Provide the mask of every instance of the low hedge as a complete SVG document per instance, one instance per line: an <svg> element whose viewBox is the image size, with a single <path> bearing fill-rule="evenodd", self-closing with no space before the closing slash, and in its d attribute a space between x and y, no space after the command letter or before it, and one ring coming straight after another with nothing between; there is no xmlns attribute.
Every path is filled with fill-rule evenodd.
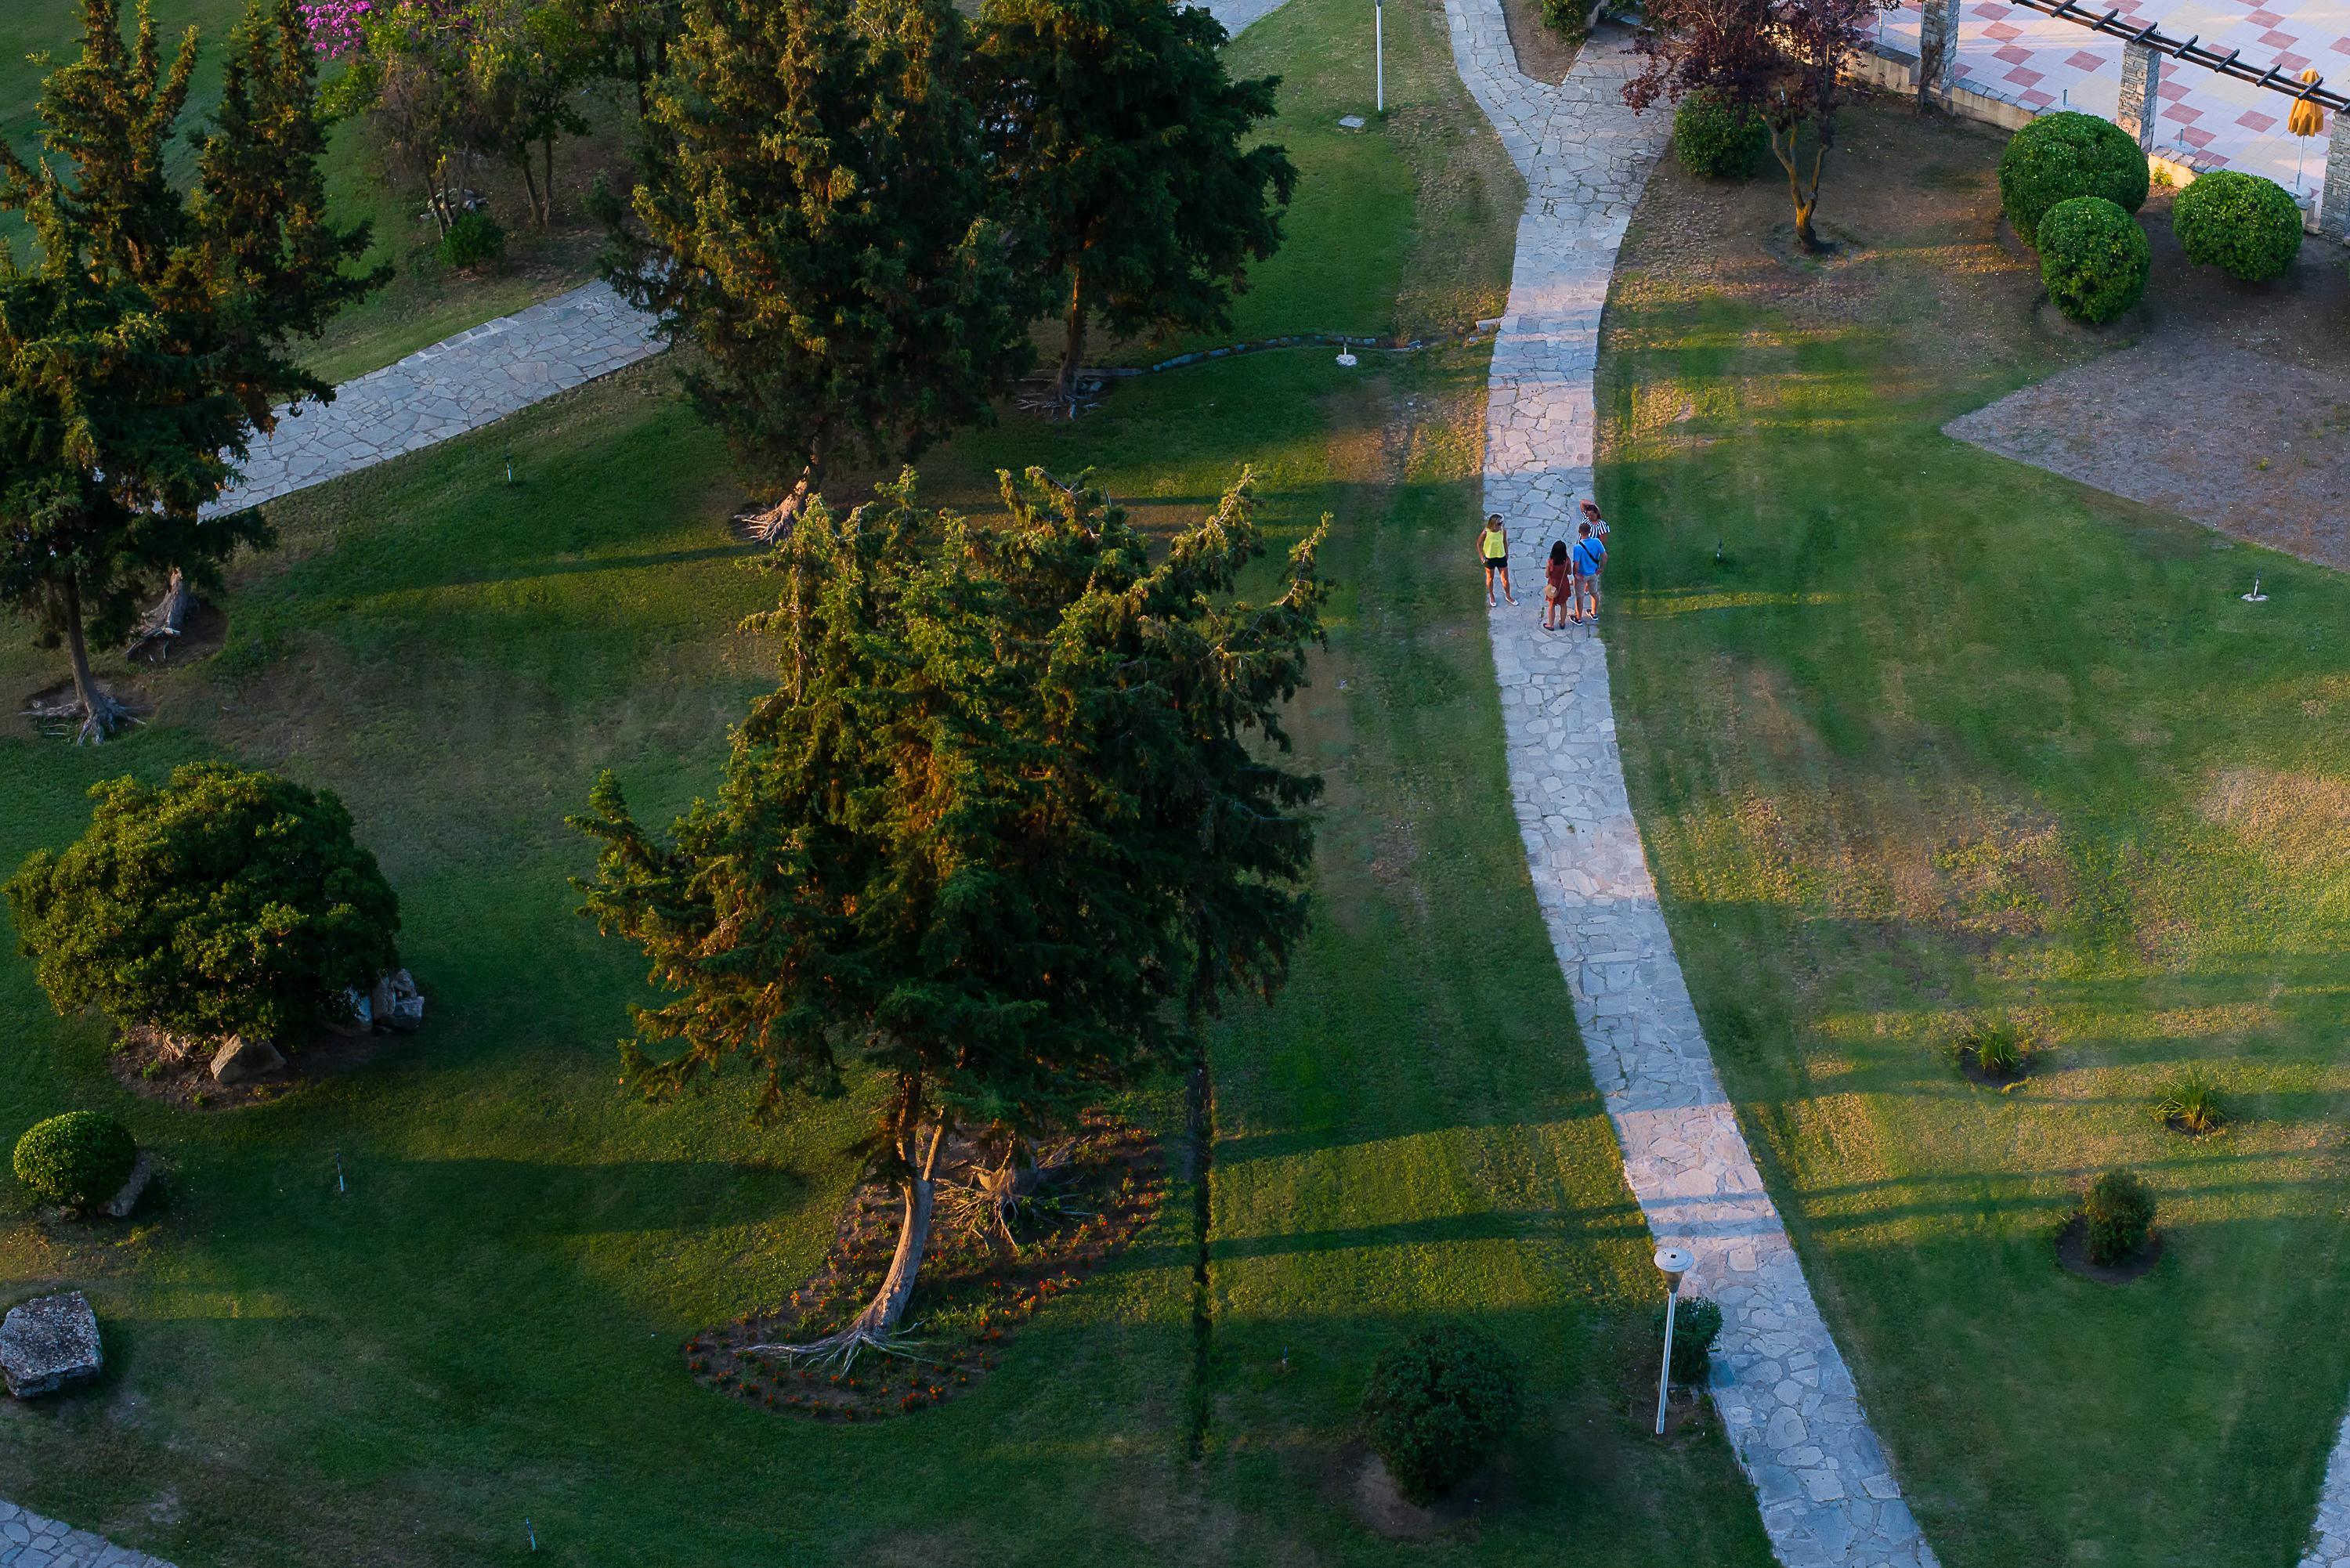
<svg viewBox="0 0 2350 1568"><path fill-rule="evenodd" d="M14 1149L13 1168L18 1179L40 1200L71 1209L92 1209L105 1203L121 1189L135 1166L138 1151L132 1137L120 1123L98 1112L76 1110L36 1123L21 1137Z"/></svg>
<svg viewBox="0 0 2350 1568"><path fill-rule="evenodd" d="M2014 132L2002 154L1998 171L2002 203L2017 235L2025 244L2036 246L2040 225L2048 212L2062 202L2083 196L2098 196L2132 213L2144 204L2150 187L2149 167L2145 153L2129 135L2101 117L2070 110L2039 117Z"/></svg>
<svg viewBox="0 0 2350 1568"><path fill-rule="evenodd" d="M2262 282L2282 275L2296 258L2303 234L2302 212L2289 192L2271 180L2233 171L2219 171L2199 176L2178 192L2172 204L2172 227L2190 262L2217 265L2240 279Z"/></svg>
<svg viewBox="0 0 2350 1568"><path fill-rule="evenodd" d="M2116 1168L2101 1174L2084 1199L2082 1212L2085 1226L2085 1251L2091 1262L2102 1265L2118 1264L2136 1254L2149 1237L2157 1210L2152 1195L2133 1172Z"/></svg>
<svg viewBox="0 0 2350 1568"><path fill-rule="evenodd" d="M1684 97L1675 110L1672 139L1675 154L1684 169L1700 178L1731 180L1752 176L1767 146L1767 133L1762 119L1750 109L1735 109L1710 92L1700 91Z"/></svg>
<svg viewBox="0 0 2350 1568"><path fill-rule="evenodd" d="M2037 233L2043 282L2057 308L2070 319L2093 324L2111 321L2136 304L2144 294L2151 267L2148 240L2136 221L2114 202L2096 196L2081 196L2057 203L2045 215Z"/></svg>

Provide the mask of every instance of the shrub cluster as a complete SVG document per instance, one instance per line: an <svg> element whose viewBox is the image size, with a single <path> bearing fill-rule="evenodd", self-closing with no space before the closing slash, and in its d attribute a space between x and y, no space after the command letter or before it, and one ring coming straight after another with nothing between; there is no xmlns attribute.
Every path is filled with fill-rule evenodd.
<svg viewBox="0 0 2350 1568"><path fill-rule="evenodd" d="M2145 153L2125 131L2101 118L2073 110L2039 117L2014 132L1998 166L2002 202L2016 234L2028 245L2037 246L2041 222L2056 204L2081 196L2098 196L2134 214L2142 206L2149 191L2149 167Z"/></svg>
<svg viewBox="0 0 2350 1568"><path fill-rule="evenodd" d="M1515 1356L1492 1338L1462 1324L1442 1324L1427 1330L1388 1351L1376 1365L1364 1404L1372 1445L1385 1461L1403 1497L1424 1506L1473 1472L1523 1412L1524 1368Z"/></svg>
<svg viewBox="0 0 2350 1568"><path fill-rule="evenodd" d="M1723 1314L1718 1303L1703 1298L1683 1299L1674 1311L1670 1366L1671 1380L1683 1384L1703 1384L1710 1369L1711 1350L1722 1325ZM1665 1308L1656 1308L1653 1321L1659 1334L1664 1328Z"/></svg>
<svg viewBox="0 0 2350 1568"><path fill-rule="evenodd" d="M2060 311L2073 320L2093 324L2111 321L2136 304L2143 295L2151 270L2148 240L2133 217L2116 203L2100 196L2078 196L2055 203L2043 218L2036 234L2043 283Z"/></svg>
<svg viewBox="0 0 2350 1568"><path fill-rule="evenodd" d="M98 803L88 830L61 855L36 850L4 888L24 952L36 961L36 975L61 1013L95 1004L120 1027L144 1025L204 1042L236 1034L299 1044L306 1030L342 1014L346 990L367 991L382 972L397 967L398 902L370 852L354 843L351 816L334 794L217 763L180 766L165 787L151 789L128 777L92 789Z"/></svg>
<svg viewBox="0 0 2350 1568"><path fill-rule="evenodd" d="M71 1209L94 1209L112 1198L129 1178L138 1158L132 1136L119 1123L98 1112L75 1110L37 1123L21 1137L14 1149L13 1167L16 1178L40 1200Z"/></svg>
<svg viewBox="0 0 2350 1568"><path fill-rule="evenodd" d="M2302 213L2290 192L2271 180L2233 171L2220 171L2199 176L2178 192L2172 206L2173 228L2188 258L2194 263L2217 265L2241 280L2263 281L2281 275L2296 258L2303 234Z"/></svg>
<svg viewBox="0 0 2350 1568"><path fill-rule="evenodd" d="M507 242L504 230L485 212L471 209L457 215L439 243L439 255L447 265L462 269L487 265L494 268L504 265Z"/></svg>
<svg viewBox="0 0 2350 1568"><path fill-rule="evenodd" d="M1711 179L1742 179L1752 175L1767 145L1767 133L1762 119L1750 109L1734 109L1711 93L1700 91L1684 96L1675 111L1672 138L1675 153L1682 167L1693 175Z"/></svg>
<svg viewBox="0 0 2350 1568"><path fill-rule="evenodd" d="M2114 1168L2101 1175L2090 1189L2083 1203L2086 1252L2091 1262L2103 1265L2119 1263L2137 1252L2150 1234L2156 1211L2154 1198L2140 1180L2127 1169Z"/></svg>

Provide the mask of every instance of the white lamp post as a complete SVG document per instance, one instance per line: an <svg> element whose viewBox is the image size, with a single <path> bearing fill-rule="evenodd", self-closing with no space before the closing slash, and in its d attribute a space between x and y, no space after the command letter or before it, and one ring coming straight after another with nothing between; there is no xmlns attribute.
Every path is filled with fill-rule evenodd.
<svg viewBox="0 0 2350 1568"><path fill-rule="evenodd" d="M1383 16L1383 0L1375 0L1375 106L1378 113L1384 114Z"/></svg>
<svg viewBox="0 0 2350 1568"><path fill-rule="evenodd" d="M1668 1303L1665 1327L1663 1357L1660 1371L1655 1436L1664 1435L1669 1390L1678 1288L1684 1275L1693 1268L1694 1259L1690 1251L1677 1248L1661 1248L1655 1254L1655 1264L1663 1275L1668 1286Z"/></svg>

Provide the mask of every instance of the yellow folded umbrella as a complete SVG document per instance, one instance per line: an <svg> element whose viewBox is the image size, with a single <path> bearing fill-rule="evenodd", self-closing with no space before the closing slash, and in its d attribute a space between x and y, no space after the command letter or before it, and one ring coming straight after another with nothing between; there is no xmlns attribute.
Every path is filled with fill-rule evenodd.
<svg viewBox="0 0 2350 1568"><path fill-rule="evenodd" d="M2324 111L2314 100L2303 98L2295 101L2289 114L2288 128L2293 136L2307 138L2324 134ZM2319 80L2319 74L2314 67L2303 70L2300 79L2306 83L2314 83Z"/></svg>

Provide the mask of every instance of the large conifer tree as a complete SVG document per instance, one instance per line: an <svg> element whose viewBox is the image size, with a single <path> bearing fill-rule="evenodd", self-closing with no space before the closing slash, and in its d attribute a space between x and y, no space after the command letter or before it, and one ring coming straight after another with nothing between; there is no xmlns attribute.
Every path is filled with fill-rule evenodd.
<svg viewBox="0 0 2350 1568"><path fill-rule="evenodd" d="M942 432L988 416L990 396L1027 362L1023 291L1003 237L991 221L977 112L966 90L965 24L946 0L692 0L665 74L653 84L644 166L631 202L635 223L620 223L612 280L639 306L656 312L671 340L694 348L684 376L689 393L757 479L787 491L763 525L769 538L786 532L832 463L847 459L906 460Z"/></svg>
<svg viewBox="0 0 2350 1568"><path fill-rule="evenodd" d="M817 1349L847 1353L888 1342L912 1291L929 1234L934 1160L952 1127L1004 1128L1022 1140L1065 1122L1087 1097L1177 1051L1183 1024L1236 989L1271 994L1302 927L1317 777L1284 767L1280 709L1302 683L1326 589L1314 570L1319 531L1296 547L1277 598L1261 606L1232 599L1242 568L1263 553L1244 483L1152 566L1142 535L1090 487L1062 487L1034 471L1003 487L1011 520L999 528L920 512L909 478L843 520L815 502L771 563L785 581L779 607L751 624L780 639L781 686L736 730L723 788L659 839L639 827L609 774L576 825L604 845L583 913L644 948L667 1001L639 1011L623 1078L660 1095L742 1055L765 1075L769 1112L792 1090L830 1085L852 1064L887 1077L879 1132L905 1201L896 1260L863 1313Z"/></svg>
<svg viewBox="0 0 2350 1568"><path fill-rule="evenodd" d="M239 545L265 543L268 531L253 514L204 521L199 514L232 477L254 431L271 429L280 401L332 396L287 355L287 338L314 332L343 300L372 284L340 272L366 239L328 224L317 168L309 45L292 0L248 12L230 63L221 114L200 152L198 191L182 192L165 171L197 56L192 28L168 60L144 8L134 44L124 40L116 0L83 0L83 53L48 76L38 105L46 157L30 164L0 143L0 207L24 215L40 254L25 259L0 246L0 599L26 611L68 650L80 738L101 741L123 714L90 671L88 640L125 630L140 595L180 574L206 584Z"/></svg>
<svg viewBox="0 0 2350 1568"><path fill-rule="evenodd" d="M1273 113L1279 78L1232 80L1219 54L1226 34L1207 9L1164 0L989 0L981 16L983 79L999 136L1003 184L1023 246L1038 274L1056 284L1066 327L1058 393L1069 407L1090 320L1121 335L1145 329L1202 330L1227 325L1230 297L1245 281L1245 263L1271 256L1281 242L1279 213L1293 192L1296 170L1277 145L1242 146L1256 123Z"/></svg>

